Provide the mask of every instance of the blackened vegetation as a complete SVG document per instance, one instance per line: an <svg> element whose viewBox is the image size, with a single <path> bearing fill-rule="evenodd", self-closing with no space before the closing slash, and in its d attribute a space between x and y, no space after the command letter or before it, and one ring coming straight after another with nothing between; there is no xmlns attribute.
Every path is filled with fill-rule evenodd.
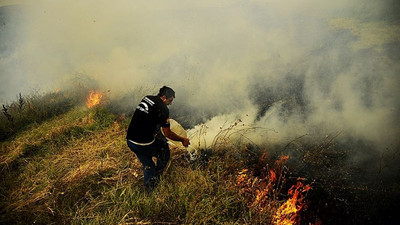
<svg viewBox="0 0 400 225"><path fill-rule="evenodd" d="M305 141L307 137L294 141L285 147L284 151L291 156L288 165L291 171L293 177L300 176L313 180L313 188L309 192L307 198L309 202L308 209L303 213L304 221L318 217L325 224L393 224L394 217L399 206L400 199L399 178L397 169L400 162L395 150L391 152L390 157L383 158L383 156L377 152L376 147L366 141L347 138L340 138L340 133L335 133L328 136L319 143L314 141ZM361 152L369 156L364 159L360 159L358 155Z"/></svg>

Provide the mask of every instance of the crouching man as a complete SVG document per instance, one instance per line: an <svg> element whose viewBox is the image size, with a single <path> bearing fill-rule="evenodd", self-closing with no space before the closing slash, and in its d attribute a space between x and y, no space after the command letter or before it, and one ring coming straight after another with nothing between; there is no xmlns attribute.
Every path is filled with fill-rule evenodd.
<svg viewBox="0 0 400 225"><path fill-rule="evenodd" d="M166 106L171 105L175 97L175 92L170 88L164 85L159 91L158 96L148 96L144 97L137 107L133 116L127 132L127 143L129 147L136 155L142 164L143 168L145 186L147 191L153 190L157 183L170 158L170 152L166 137L172 140L181 142L186 147L190 144L189 139L178 135L170 130L169 115L169 110ZM157 159L155 164L152 160L153 156ZM160 132L160 127L162 128L164 135Z"/></svg>

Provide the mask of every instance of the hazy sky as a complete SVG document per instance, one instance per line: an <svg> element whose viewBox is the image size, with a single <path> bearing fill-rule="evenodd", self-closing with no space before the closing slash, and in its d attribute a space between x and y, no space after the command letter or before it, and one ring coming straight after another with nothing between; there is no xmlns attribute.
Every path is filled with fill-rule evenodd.
<svg viewBox="0 0 400 225"><path fill-rule="evenodd" d="M286 140L298 135L322 129L326 132L344 131L357 137L388 145L398 142L399 126L399 112L400 6L397 0L340 0L336 1L314 0L210 0L206 1L192 0L138 1L126 0L106 1L96 0L74 1L28 1L6 1L0 9L0 102L12 101L19 92L28 93L33 90L47 91L61 88L68 79L79 73L86 74L99 82L102 89L115 93L139 86L156 87L166 84L174 88L177 93L174 111L181 106L193 112L193 117L208 115L209 123L219 123L237 118L248 118L248 123L276 130L280 138Z"/></svg>

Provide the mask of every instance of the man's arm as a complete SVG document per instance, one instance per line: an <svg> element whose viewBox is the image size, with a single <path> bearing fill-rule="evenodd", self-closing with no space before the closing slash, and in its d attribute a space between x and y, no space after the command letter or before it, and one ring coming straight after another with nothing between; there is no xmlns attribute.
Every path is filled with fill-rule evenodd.
<svg viewBox="0 0 400 225"><path fill-rule="evenodd" d="M188 146L190 143L188 138L182 137L173 132L170 128L171 127L162 127L164 135L168 138L175 141L179 141L182 142L183 146L188 147Z"/></svg>

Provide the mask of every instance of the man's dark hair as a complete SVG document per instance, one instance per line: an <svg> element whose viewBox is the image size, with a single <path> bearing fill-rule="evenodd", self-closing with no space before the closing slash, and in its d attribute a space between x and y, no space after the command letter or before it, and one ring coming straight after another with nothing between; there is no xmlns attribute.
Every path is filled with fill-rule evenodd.
<svg viewBox="0 0 400 225"><path fill-rule="evenodd" d="M160 88L158 95L160 97L164 96L165 95L167 99L171 97L175 98L175 94L174 90L169 87L165 86L161 87L163 88Z"/></svg>

